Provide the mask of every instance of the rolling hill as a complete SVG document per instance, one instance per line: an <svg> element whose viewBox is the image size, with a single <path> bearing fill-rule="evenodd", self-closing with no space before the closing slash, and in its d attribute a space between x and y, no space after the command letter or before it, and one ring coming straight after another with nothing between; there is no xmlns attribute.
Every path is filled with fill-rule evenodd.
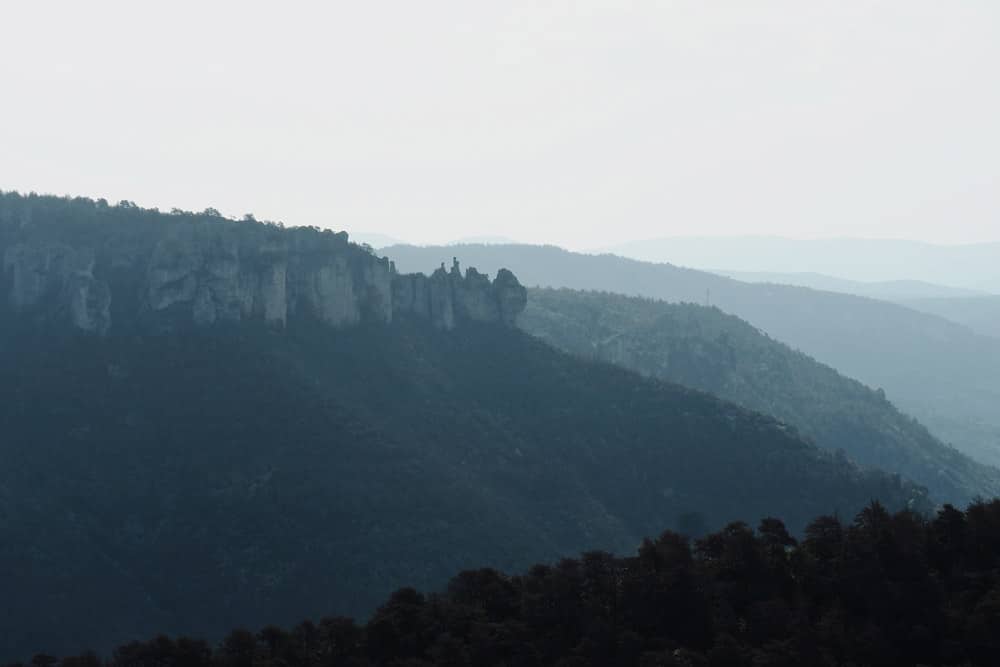
<svg viewBox="0 0 1000 667"><path fill-rule="evenodd" d="M965 503L976 497L1000 496L1000 470L979 463L934 438L922 425L897 410L885 396L780 343L745 322L718 309L692 304L675 304L618 294L535 288L529 291L528 306L518 320L519 327L556 347L588 359L605 360L640 373L704 391L787 422L825 449L842 452L864 465L896 472L928 487L938 502Z"/></svg>
<svg viewBox="0 0 1000 667"><path fill-rule="evenodd" d="M1000 339L1000 296L978 296L976 297L946 298L928 298L910 299L899 301L904 305L916 310L936 315L963 325L980 334Z"/></svg>
<svg viewBox="0 0 1000 667"><path fill-rule="evenodd" d="M1000 296L914 280L902 280L871 282L852 281L814 273L743 272L722 270L712 272L745 282L793 285L819 290L837 292L894 302L912 309L940 317L964 326L978 334L1000 338Z"/></svg>
<svg viewBox="0 0 1000 667"><path fill-rule="evenodd" d="M867 298L784 285L745 283L710 273L663 264L642 262L612 255L575 254L552 246L468 246L448 247L393 246L381 249L402 271L427 270L459 253L465 262L488 271L507 265L527 285L613 292L677 302L709 303L745 320L780 341L876 389L881 387L900 409L918 418L940 439L984 463L1000 466L1000 353L1000 340L978 335L962 325L903 306Z"/></svg>

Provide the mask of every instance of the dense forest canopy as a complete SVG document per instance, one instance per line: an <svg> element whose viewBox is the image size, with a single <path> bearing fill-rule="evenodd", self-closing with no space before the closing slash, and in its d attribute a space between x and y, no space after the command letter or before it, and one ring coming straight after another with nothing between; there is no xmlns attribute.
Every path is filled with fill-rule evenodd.
<svg viewBox="0 0 1000 667"><path fill-rule="evenodd" d="M518 320L520 328L557 347L585 358L609 361L640 373L705 391L793 425L823 448L842 452L863 464L897 472L928 487L937 502L966 503L976 497L1000 496L1000 470L979 463L937 440L922 425L897 410L882 391L873 390L775 340L739 318L699 304L675 304L644 298L605 293L537 288L531 291L527 309Z"/></svg>
<svg viewBox="0 0 1000 667"><path fill-rule="evenodd" d="M335 331L303 323L282 333L245 326L163 336L49 337L5 328L0 334L0 419L7 435L0 444L0 510L5 538L0 545L0 583L7 603L0 608L1 655L44 648L65 651L96 640L99 647L158 630L216 635L237 624L282 622L330 611L363 616L390 590L406 583L432 589L457 569L483 564L511 569L592 547L627 552L645 535L692 515L698 533L736 517L751 521L779 514L798 532L813 514L852 511L877 497L893 508L929 509L925 491L886 473L865 471L815 448L775 421L694 391L646 379L604 364L574 360L517 331L484 325L445 333L418 321ZM117 602L97 617L85 611L102 596Z"/></svg>
<svg viewBox="0 0 1000 667"><path fill-rule="evenodd" d="M91 652L61 659L41 653L30 660L33 667L205 667L265 666L506 667L779 667L855 665L992 666L1000 649L1000 501L974 503L964 512L947 505L930 521L909 511L891 514L874 502L846 524L832 515L811 520L799 541L775 518L764 518L754 530L740 521L695 540L671 531L643 541L634 556L620 557L593 551L510 575L488 568L461 572L440 592L426 594L409 587L395 591L366 622L331 616L287 628L235 629L219 643L163 636L124 644L103 659Z"/></svg>

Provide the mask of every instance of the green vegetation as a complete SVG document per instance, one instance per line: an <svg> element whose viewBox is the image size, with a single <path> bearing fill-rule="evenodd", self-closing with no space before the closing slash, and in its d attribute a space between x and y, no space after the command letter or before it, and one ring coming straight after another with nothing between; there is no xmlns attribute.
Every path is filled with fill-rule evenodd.
<svg viewBox="0 0 1000 667"><path fill-rule="evenodd" d="M516 245L463 245L440 247L394 246L382 249L402 271L426 271L459 254L464 264L489 272L502 265L513 271L524 285L604 291L676 302L707 303L741 318L780 341L872 387L882 387L895 404L924 423L935 436L981 462L1000 467L1000 340L974 334L967 328L944 319L884 301L784 285L744 283L709 273L670 265L636 261L612 255L585 255L552 247Z"/></svg>
<svg viewBox="0 0 1000 667"><path fill-rule="evenodd" d="M366 624L342 617L327 617L286 630L272 625L255 632L235 630L214 647L202 640L165 637L122 645L105 662L92 652L59 660L44 654L35 655L32 666L87 667L322 667L326 666L443 667L477 666L562 667L796 667L800 665L995 665L1000 643L1000 501L973 504L965 513L947 505L930 521L908 511L892 515L876 502L861 511L848 526L831 515L812 520L798 543L779 520L766 517L755 531L739 521L693 542L672 531L642 542L636 555L622 558L595 551L551 565L537 565L513 577L491 569L468 570L453 578L443 593L426 595L408 587L394 592Z"/></svg>
<svg viewBox="0 0 1000 667"><path fill-rule="evenodd" d="M220 638L235 625L262 626L330 613L365 616L402 584L435 591L462 568L489 566L512 571L590 548L625 553L666 525L694 537L730 521L780 516L797 535L815 515L851 515L877 498L891 510L932 511L926 489L896 475L859 468L843 457L816 447L780 421L695 390L561 352L515 328L466 322L449 332L403 315L338 329L319 323L312 309L289 309L281 327L258 319L214 319L212 326L167 308L151 317L150 274L181 283L224 277L211 288L238 287L226 258L238 256L250 283L272 240L290 236L302 261L324 264L334 252L360 282L377 261L341 234L220 218L215 211L164 214L127 204L6 194L0 197L0 295L0 587L0 660L46 650L65 655L90 647L104 652L127 640L162 632ZM179 229L204 242L175 246L169 263L150 263L162 240ZM89 309L110 314L111 327L73 327ZM227 247L215 248L219 234L199 232L225 224ZM187 643L189 661L206 656L202 646ZM191 261L219 249L214 263ZM23 254L26 242L40 252Z"/></svg>
<svg viewBox="0 0 1000 667"><path fill-rule="evenodd" d="M850 513L877 497L893 508L930 506L922 490L883 473L864 472L807 444L774 420L693 391L646 379L608 365L575 360L516 330L470 325L449 334L415 321L397 323L336 331L300 321L282 333L245 325L159 335L86 336L46 334L26 324L0 330L0 460L0 589L5 592L0 611L0 656L10 658L40 650L71 652L87 646L105 650L126 639L162 631L218 637L236 624L261 625L328 613L365 615L390 591L406 583L433 590L459 569L482 565L514 569L593 547L627 553L645 536L696 512L709 529L731 518L784 517L796 532L814 515L836 511Z"/></svg>
<svg viewBox="0 0 1000 667"><path fill-rule="evenodd" d="M895 472L926 486L939 502L965 503L977 496L992 497L1000 494L1000 470L980 464L934 438L922 425L898 411L880 391L873 390L778 342L738 318L713 308L690 304L677 304L605 293L544 289L531 290L528 307L519 320L522 329L561 349L586 358L604 360L641 373L708 392L751 409L772 415L791 425L825 449L842 452L862 464Z"/></svg>

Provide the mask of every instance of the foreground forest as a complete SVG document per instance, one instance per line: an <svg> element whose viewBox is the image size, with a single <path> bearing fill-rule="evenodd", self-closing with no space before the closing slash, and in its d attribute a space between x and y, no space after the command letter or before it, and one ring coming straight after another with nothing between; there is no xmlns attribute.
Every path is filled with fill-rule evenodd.
<svg viewBox="0 0 1000 667"><path fill-rule="evenodd" d="M996 665L1000 641L1000 500L974 503L964 512L947 505L930 521L910 512L890 513L874 502L845 524L833 515L810 521L799 543L777 518L763 519L755 531L740 521L694 541L672 531L642 542L637 554L626 558L595 551L511 576L492 569L469 570L456 575L442 593L425 594L408 587L394 592L365 624L340 616L304 622L288 630L271 625L255 632L237 629L215 646L199 639L158 637L121 646L104 660L92 652L59 659L41 653L30 660L33 667L331 667L514 666L775 667L858 665Z"/></svg>

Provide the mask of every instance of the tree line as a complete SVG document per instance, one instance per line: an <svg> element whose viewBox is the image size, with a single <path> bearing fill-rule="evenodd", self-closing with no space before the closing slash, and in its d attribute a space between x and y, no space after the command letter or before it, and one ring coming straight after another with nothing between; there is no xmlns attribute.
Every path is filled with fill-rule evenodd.
<svg viewBox="0 0 1000 667"><path fill-rule="evenodd" d="M462 572L441 593L425 594L408 587L393 593L365 624L341 617L304 622L293 628L236 629L215 646L201 639L160 637L125 644L103 659L92 652L61 658L40 654L28 661L32 667L164 667L389 666L402 667L478 665L694 667L832 665L994 665L1000 652L1000 500L974 502L964 512L946 504L931 519L906 510L893 514L874 501L847 523L835 516L819 516L796 540L779 519L766 518L754 529L740 521L696 540L671 531L643 541L635 555L620 558L604 552L591 552L511 576L489 568Z"/></svg>

